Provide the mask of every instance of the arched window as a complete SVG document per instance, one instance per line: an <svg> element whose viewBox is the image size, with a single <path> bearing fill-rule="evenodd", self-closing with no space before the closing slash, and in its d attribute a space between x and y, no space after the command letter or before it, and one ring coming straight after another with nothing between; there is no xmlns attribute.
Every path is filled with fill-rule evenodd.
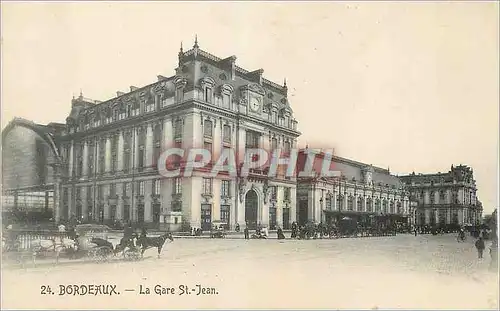
<svg viewBox="0 0 500 311"><path fill-rule="evenodd" d="M380 213L381 211L381 203L379 198L377 198L375 202L375 211L376 213Z"/></svg>
<svg viewBox="0 0 500 311"><path fill-rule="evenodd" d="M394 202L392 199L390 202L390 213L393 214L395 213L395 209Z"/></svg>
<svg viewBox="0 0 500 311"><path fill-rule="evenodd" d="M357 201L357 211L363 211L363 201L361 196L358 196Z"/></svg>
<svg viewBox="0 0 500 311"><path fill-rule="evenodd" d="M387 213L388 211L387 200L385 199L383 199L382 204L382 211L383 213Z"/></svg>
<svg viewBox="0 0 500 311"><path fill-rule="evenodd" d="M349 211L353 211L354 209L354 198L353 196L349 196L348 199L348 209Z"/></svg>
<svg viewBox="0 0 500 311"><path fill-rule="evenodd" d="M368 212L372 212L372 200L369 196L366 201L366 211Z"/></svg>

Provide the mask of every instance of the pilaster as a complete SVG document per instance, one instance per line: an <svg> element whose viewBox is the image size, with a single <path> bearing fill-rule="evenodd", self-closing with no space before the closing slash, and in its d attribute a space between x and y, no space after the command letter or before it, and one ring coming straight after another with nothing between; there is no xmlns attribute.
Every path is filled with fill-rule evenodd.
<svg viewBox="0 0 500 311"><path fill-rule="evenodd" d="M143 182L145 183L144 203L144 220L147 224L148 223L153 221L152 204L152 180L147 180Z"/></svg>
<svg viewBox="0 0 500 311"><path fill-rule="evenodd" d="M152 169L153 161L153 126L152 122L147 124L146 135L146 144L145 148L146 156L145 166L150 170Z"/></svg>

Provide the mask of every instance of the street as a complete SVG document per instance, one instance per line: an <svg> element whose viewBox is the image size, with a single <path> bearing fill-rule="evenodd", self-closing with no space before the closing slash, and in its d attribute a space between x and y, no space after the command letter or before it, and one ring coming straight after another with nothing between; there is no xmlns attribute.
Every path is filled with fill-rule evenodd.
<svg viewBox="0 0 500 311"><path fill-rule="evenodd" d="M395 308L498 309L498 294L497 274L487 270L491 258L486 250L484 259L479 261L471 237L464 243L457 243L455 235L423 235L415 237L411 235L400 235L393 237L356 238L333 240L286 240L196 239L184 238L165 245L160 260L156 256L156 249L148 249L142 261L134 262L115 261L108 263L63 263L59 265L22 269L5 268L2 272L2 308L69 308L78 309L129 308L167 309L222 308L323 308L336 309L349 308L380 309ZM59 295L60 285L92 285L116 285L117 295ZM41 286L49 286L54 294L41 294Z"/></svg>

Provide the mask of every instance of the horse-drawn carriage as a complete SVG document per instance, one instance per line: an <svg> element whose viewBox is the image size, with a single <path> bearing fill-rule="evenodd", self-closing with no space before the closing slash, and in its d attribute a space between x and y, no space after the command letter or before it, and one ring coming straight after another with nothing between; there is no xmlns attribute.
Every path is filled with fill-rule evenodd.
<svg viewBox="0 0 500 311"><path fill-rule="evenodd" d="M210 234L211 238L225 238L226 236L225 228L227 224L223 222L212 222L212 226Z"/></svg>
<svg viewBox="0 0 500 311"><path fill-rule="evenodd" d="M109 235L110 229L107 225L85 224L75 226L76 242L76 247L72 249L68 249L71 258L79 258L83 257L98 262L106 262L114 253L114 245L109 240Z"/></svg>

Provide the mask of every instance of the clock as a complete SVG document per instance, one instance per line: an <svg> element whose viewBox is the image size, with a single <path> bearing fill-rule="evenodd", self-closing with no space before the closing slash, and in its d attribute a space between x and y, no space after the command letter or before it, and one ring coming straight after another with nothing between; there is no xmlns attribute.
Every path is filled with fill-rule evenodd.
<svg viewBox="0 0 500 311"><path fill-rule="evenodd" d="M260 108L260 102L257 98L253 97L250 100L250 109L254 112L258 112Z"/></svg>

